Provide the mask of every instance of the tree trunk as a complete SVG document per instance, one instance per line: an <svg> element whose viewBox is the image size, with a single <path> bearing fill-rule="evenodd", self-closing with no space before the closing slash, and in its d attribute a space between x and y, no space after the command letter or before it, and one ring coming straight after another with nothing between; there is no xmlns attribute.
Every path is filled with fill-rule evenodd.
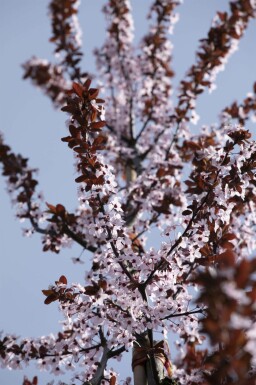
<svg viewBox="0 0 256 385"><path fill-rule="evenodd" d="M164 341L154 342L154 346L155 347L151 348L148 336L145 332L137 337L137 341L135 341L133 350L132 363L133 372L134 378L134 385L159 385L165 377L165 366L169 366L169 361L164 351ZM168 375L170 375L170 370L168 370ZM168 362L168 365L165 364Z"/></svg>

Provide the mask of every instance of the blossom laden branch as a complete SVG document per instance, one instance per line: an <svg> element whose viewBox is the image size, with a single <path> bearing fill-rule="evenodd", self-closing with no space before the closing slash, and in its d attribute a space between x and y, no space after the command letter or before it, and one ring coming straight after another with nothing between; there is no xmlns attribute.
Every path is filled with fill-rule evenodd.
<svg viewBox="0 0 256 385"><path fill-rule="evenodd" d="M173 313L163 318L163 320L168 319L179 317L186 316L184 317L194 314L199 314L197 313L203 314L204 314L204 313L206 309L207 308L197 308L199 309L189 310L185 312L179 313Z"/></svg>
<svg viewBox="0 0 256 385"><path fill-rule="evenodd" d="M106 141L106 136L100 135L93 139L96 133L100 131L105 125L105 121L100 119L103 116L104 110L101 104L105 101L98 98L99 89L89 88L91 81L87 80L83 86L77 83L73 83L73 93L76 95L68 98L66 106L62 107L62 111L67 112L72 115L71 116L69 128L70 132L70 136L61 139L62 141L67 142L70 148L72 148L76 153L79 160L78 169L82 173L76 180L77 183L85 182L87 185L86 190L88 191L95 185L102 185L105 181L102 173L100 177L97 177L96 172L101 167L101 163L97 159L96 152L103 149Z"/></svg>
<svg viewBox="0 0 256 385"><path fill-rule="evenodd" d="M63 56L60 65L69 75L71 81L77 80L81 81L82 78L86 78L89 74L85 73L81 73L80 64L83 54L81 50L81 31L79 26L77 17L79 1L75 0L66 0L64 6L62 0L52 0L49 5L49 9L51 20L52 30L52 34L50 41L56 45L55 54L59 54Z"/></svg>
<svg viewBox="0 0 256 385"><path fill-rule="evenodd" d="M225 108L221 113L222 126L223 125L228 124L230 119L235 120L239 121L238 122L241 126L245 126L246 123L250 117L251 114L251 117L252 121L255 121L256 101L256 83L254 83L253 88L253 92L248 94L247 96L240 104L236 102L232 103L233 104Z"/></svg>
<svg viewBox="0 0 256 385"><path fill-rule="evenodd" d="M230 3L230 15L226 12L218 12L215 17L211 29L209 30L207 38L201 40L201 45L197 55L198 60L196 64L191 67L187 75L187 80L181 81L181 88L179 96L179 101L176 109L175 118L178 121L188 121L188 113L192 111L193 115L195 110L195 102L198 96L207 88L213 89L214 85L214 81L218 72L223 70L229 56L236 50L238 42L243 35L250 20L255 17L255 6L248 0L237 0Z"/></svg>
<svg viewBox="0 0 256 385"><path fill-rule="evenodd" d="M150 32L141 40L141 53L138 55L142 81L142 85L139 91L139 98L141 107L139 111L140 117L143 122L142 127L136 137L137 142L142 136L151 121L156 128L161 125L161 129L166 128L170 126L170 122L168 117L172 112L171 97L172 92L171 81L174 73L170 66L172 55L172 46L168 34L172 33L174 25L178 19L178 14L175 14L175 10L181 1L171 1L167 2L161 1L154 1L152 5L148 16L153 22L150 28Z"/></svg>
<svg viewBox="0 0 256 385"><path fill-rule="evenodd" d="M37 170L28 167L28 159L24 158L20 155L17 155L11 151L10 147L5 144L1 137L0 146L0 160L3 166L3 175L7 178L8 184L8 191L12 196L13 202L17 208L17 216L21 221L28 220L32 226L32 230L27 230L24 232L29 234L34 231L45 236L43 239L44 251L50 250L55 252L59 252L64 234L79 244L84 248L93 252L95 251L95 247L90 245L77 234L74 230L76 226L76 216L73 214L68 214L64 206L59 204L55 207L51 205L48 205L49 211L43 211L40 206L41 194L38 194L36 201L36 188L38 183L34 175ZM52 225L45 227L41 226L45 221L49 221ZM51 220L47 214L49 213L53 214Z"/></svg>
<svg viewBox="0 0 256 385"><path fill-rule="evenodd" d="M40 88L52 101L55 107L59 107L63 105L66 99L66 93L69 88L69 83L65 78L63 70L60 65L55 65L50 63L46 60L42 60L33 56L31 59L26 62L22 65L24 72L23 79L31 79L32 83L36 86Z"/></svg>
<svg viewBox="0 0 256 385"><path fill-rule="evenodd" d="M81 71L80 64L83 54L81 50L81 44L80 37L81 33L77 18L78 8L78 0L66 0L64 6L62 0L52 0L49 5L49 14L51 19L52 29L52 34L50 41L56 45L54 52L59 59L57 64L51 63L45 60L33 57L22 65L24 72L23 79L31 79L33 84L40 88L52 101L55 107L59 107L63 106L66 100L67 92L70 88L71 82L75 80L79 81L88 77L88 73Z"/></svg>

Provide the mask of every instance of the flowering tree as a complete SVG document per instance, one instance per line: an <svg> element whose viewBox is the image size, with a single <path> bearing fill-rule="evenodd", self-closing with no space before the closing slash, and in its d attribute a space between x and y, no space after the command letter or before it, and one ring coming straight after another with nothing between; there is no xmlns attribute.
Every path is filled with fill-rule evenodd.
<svg viewBox="0 0 256 385"><path fill-rule="evenodd" d="M36 360L40 368L59 375L70 369L74 370L73 383L114 385L120 381L116 372L109 367L109 360L121 360L125 352L132 348L133 352L131 363L135 385L157 384L256 384L256 307L256 258L252 258L256 247L256 144L246 126L250 117L256 117L256 87L243 101L224 108L217 129L203 128L195 133L190 123L197 123L196 103L198 96L207 89L213 89L216 76L237 46L250 20L256 16L256 3L251 0L237 0L230 2L230 12L217 13L206 38L201 41L196 60L181 83L177 102L172 104L172 48L169 37L177 18L176 9L181 0L154 0L149 10L150 29L136 50L133 45L133 25L129 0L109 0L103 9L107 22L107 37L101 49L95 51L101 88L95 86L97 79L81 69L80 31L77 20L78 0L51 0L49 7L52 25L52 38L59 63L55 64L34 57L24 64L24 76L41 88L57 108L68 114L69 134L61 139L74 154L78 188L78 204L74 212L69 212L62 203L46 203L39 200L34 169L29 167L27 159L14 153L1 137L0 152L3 174L8 183L8 191L16 205L18 218L27 220L29 233L42 233L43 250L59 253L63 247L77 242L86 252L87 264L86 282L71 285L63 274L44 292L46 305L57 302L65 318L62 331L55 336L22 339L6 334L1 336L0 345L1 364L12 369ZM155 227L163 239L156 249L147 247L147 233ZM38 384L36 376L32 381L25 379L24 385ZM162 339L156 340L155 331L162 332ZM131 380L129 372L123 383L128 385ZM169 344L174 355L170 361ZM81 264L81 257L73 261Z"/></svg>

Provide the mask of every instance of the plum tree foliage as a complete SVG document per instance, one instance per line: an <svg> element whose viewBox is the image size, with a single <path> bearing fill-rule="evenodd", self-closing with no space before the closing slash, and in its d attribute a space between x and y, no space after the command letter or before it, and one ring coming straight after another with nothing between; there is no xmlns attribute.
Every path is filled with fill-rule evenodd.
<svg viewBox="0 0 256 385"><path fill-rule="evenodd" d="M46 289L42 290L47 305L58 306L66 319L59 334L30 339L3 333L0 340L1 366L15 369L35 360L40 369L62 376L69 368L73 370L72 384L130 384L133 371L135 385L199 384L206 385L224 384L253 385L256 380L256 279L256 260L253 256L256 246L256 144L248 128L249 118L255 118L256 104L256 86L240 103L236 102L220 111L220 120L216 126L192 128L191 123L197 124L198 118L196 104L199 94L214 88L216 76L236 48L251 19L256 17L256 4L254 0L231 0L228 12L217 12L206 38L202 39L193 64L180 84L177 101L172 99L172 47L170 39L181 0L154 0L148 12L149 30L136 48L133 43L133 19L129 0L108 0L103 9L106 19L106 38L101 48L94 51L98 68L97 77L80 69L82 57L77 0L51 0L49 6L52 29L51 41L58 55L55 64L32 56L23 66L24 77L29 79L49 97L57 109L68 115L69 133L61 139L74 156L78 189L78 204L72 213L62 203L41 202L35 172L23 156L14 153L1 136L0 143L0 160L11 198L16 204L16 216L28 223L27 233L41 233L43 250L58 253L68 245L78 243L83 250L88 268L84 282L76 284L69 283L69 278L62 275ZM131 372L122 380L111 366L117 360L122 360L128 350L132 350ZM159 232L161 241L152 248L147 245L148 232L154 228ZM37 377L24 380L24 385L37 385ZM81 257L74 260L78 264L82 262Z"/></svg>

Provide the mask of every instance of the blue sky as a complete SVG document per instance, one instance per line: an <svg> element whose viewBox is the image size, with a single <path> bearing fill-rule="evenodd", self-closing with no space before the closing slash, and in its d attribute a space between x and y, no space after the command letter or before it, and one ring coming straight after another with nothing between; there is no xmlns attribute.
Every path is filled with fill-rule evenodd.
<svg viewBox="0 0 256 385"><path fill-rule="evenodd" d="M41 169L38 178L46 201L53 204L62 203L71 210L76 206L76 188L72 153L59 139L66 135L65 114L52 108L50 101L27 81L23 81L21 64L33 55L51 60L53 47L48 41L50 34L50 22L47 16L47 0L0 0L0 11L1 66L0 81L1 86L0 101L1 130L4 134L7 143L11 145L15 152L19 152L30 159L30 165ZM22 225L14 219L14 211L5 190L4 178L0 178L1 199L0 208L0 237L1 243L0 296L1 312L0 329L23 337L45 335L59 330L58 322L60 315L56 305L44 305L41 291L63 274L72 282L83 281L84 267L73 265L70 257L78 256L81 250L77 246L58 255L42 252L39 234L30 239L22 237ZM217 84L217 90L211 94L206 93L198 100L198 112L201 117L199 124L216 122L219 111L234 100L240 100L244 98L256 79L256 24L254 20L241 42L239 51L232 56L224 72L219 73ZM205 37L215 11L227 9L227 1L219 0L188 0L180 8L180 20L175 29L173 37L174 51L173 67L177 75L175 82L175 87L195 59L195 50L198 45L198 39ZM91 52L94 47L100 47L104 38L104 20L100 10L105 1L82 0L80 21L83 32L83 45L85 53L84 69L94 72L94 60ZM136 43L148 27L145 18L150 0L133 0L136 36ZM21 385L24 373L30 378L38 372L33 368L28 370L11 372L7 370L0 370L0 385ZM129 376L130 370L130 363L126 362L121 371ZM40 385L52 377L39 374Z"/></svg>

